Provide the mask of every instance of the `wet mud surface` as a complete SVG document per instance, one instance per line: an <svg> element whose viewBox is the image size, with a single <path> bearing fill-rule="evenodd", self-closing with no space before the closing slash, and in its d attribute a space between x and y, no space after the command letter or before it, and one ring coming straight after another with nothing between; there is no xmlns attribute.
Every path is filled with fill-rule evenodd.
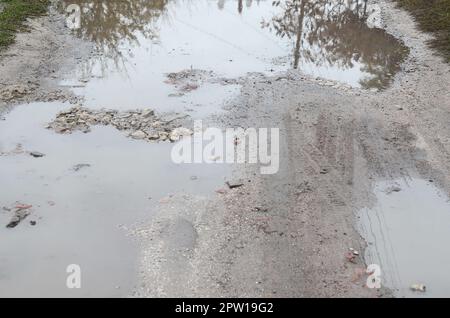
<svg viewBox="0 0 450 318"><path fill-rule="evenodd" d="M45 25L35 25L34 33L42 33L45 52L26 51L27 68L3 56L0 95L2 105L12 110L1 114L0 137L0 281L0 296L127 296L370 297L448 295L445 285L448 274L431 268L439 261L446 262L449 255L443 246L440 254L426 245L444 242L450 163L448 68L425 47L427 36L417 31L410 17L384 1L265 1L71 1L81 7L81 28L64 33L54 32L69 1L60 1ZM169 155L177 139L187 134L196 118L213 127L280 127L280 172L264 177L254 165L190 164L176 165ZM383 288L377 291L365 287L367 263L378 262L382 269ZM83 287L79 290L66 289L67 265L80 264L83 271ZM426 294L408 291L411 284L426 284ZM20 38L10 54L18 54L28 41ZM72 56L76 60L64 65L62 56ZM422 252L423 257L408 252L411 247ZM422 194L421 204L408 206ZM367 233L358 229L370 226L375 229ZM49 59L46 67L35 61ZM386 222L376 223L381 212ZM383 246L386 235L392 248ZM432 203L433 211L424 215Z"/></svg>

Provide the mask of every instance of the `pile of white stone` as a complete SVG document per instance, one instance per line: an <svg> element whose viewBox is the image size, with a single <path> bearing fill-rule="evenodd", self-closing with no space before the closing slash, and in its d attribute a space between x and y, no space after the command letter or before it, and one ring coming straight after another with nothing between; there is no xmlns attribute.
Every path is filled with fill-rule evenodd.
<svg viewBox="0 0 450 318"><path fill-rule="evenodd" d="M91 131L91 127L97 125L112 126L121 131L127 132L128 136L134 139L153 141L170 141L174 142L185 136L191 135L193 132L189 129L178 126L176 119L164 120L160 118L150 109L125 111L123 112L115 110L92 110L78 106L59 113L54 121L48 124L47 128L62 134L69 134L75 131L80 131L87 133Z"/></svg>

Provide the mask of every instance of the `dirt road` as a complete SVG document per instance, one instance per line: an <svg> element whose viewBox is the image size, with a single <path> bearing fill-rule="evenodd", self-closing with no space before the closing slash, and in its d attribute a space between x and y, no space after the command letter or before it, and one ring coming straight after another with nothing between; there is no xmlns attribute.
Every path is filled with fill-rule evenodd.
<svg viewBox="0 0 450 318"><path fill-rule="evenodd" d="M241 96L232 102L231 111L222 121L224 127L280 127L282 142L280 172L275 176L262 177L256 169L246 168L236 172L237 176L244 176L245 186L217 196L214 200L205 201L194 198L178 198L170 208L162 208L157 221L144 230L144 246L147 246L143 263L145 287L140 295L169 296L324 297L367 297L392 296L392 290L374 291L364 287L367 276L361 274L366 265L362 258L353 264L344 258L350 247L363 252L366 246L357 229L357 211L374 205L373 186L380 180L408 179L415 177L432 180L448 193L450 189L448 176L450 143L448 127L450 103L449 68L426 47L427 36L416 30L411 17L386 2L382 2L383 21L388 32L403 40L412 51L392 87L380 93L356 90L344 91L308 81L293 73L271 77L259 76L249 77L243 85ZM169 233L185 232L177 241ZM191 238L190 243L185 245L184 235Z"/></svg>
<svg viewBox="0 0 450 318"><path fill-rule="evenodd" d="M274 175L260 175L257 165L233 165L231 174L218 173L228 179L243 180L243 186L231 189L213 182L208 182L209 191L169 191L160 194L163 199L150 204L153 212L126 226L127 234L138 247L136 282L126 295L152 297L223 297L378 297L403 296L411 281L384 285L380 290L366 287L366 267L371 262L380 263L383 272L401 280L402 274L391 274L399 266L381 262L383 249L374 241L379 258L374 260L367 242L367 223L360 221L361 213L377 206L376 186L381 182L394 185L400 180L426 180L446 195L450 195L450 86L450 68L426 46L429 36L417 30L411 17L388 1L372 1L379 5L381 24L388 34L403 41L410 51L388 88L382 90L344 85L295 70L285 70L269 73L246 73L233 83L239 85L239 92L226 99L221 111L203 118L210 124L219 127L276 127L280 129L280 171ZM78 53L81 60L89 57L89 45L80 40L68 40L69 34L57 30L56 12L51 19L43 18L33 22L33 32L19 35L18 42L2 58L0 76L2 104L12 106L25 101L67 101L80 104L93 90L81 96L57 84L77 62L68 53ZM425 236L422 240L447 254L445 242L429 242ZM450 275L437 269L444 283ZM450 290L443 288L440 295L450 295ZM349 261L348 252L359 251ZM177 182L176 176L168 176L170 181ZM427 267L439 265L430 260ZM27 41L38 35L35 42ZM395 245L391 238L388 244Z"/></svg>

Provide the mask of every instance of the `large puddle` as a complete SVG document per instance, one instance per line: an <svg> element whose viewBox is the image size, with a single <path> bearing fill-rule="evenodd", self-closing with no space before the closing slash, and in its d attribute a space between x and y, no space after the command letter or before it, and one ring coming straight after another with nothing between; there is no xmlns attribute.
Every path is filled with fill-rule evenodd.
<svg viewBox="0 0 450 318"><path fill-rule="evenodd" d="M180 97L173 97L174 87L165 83L167 73L189 69L212 70L217 76L234 78L250 72L262 72L268 74L280 70L297 69L306 74L343 82L356 87L381 89L388 86L408 51L394 37L377 28L368 26L368 19L374 9L368 7L365 0L332 1L310 0L265 1L239 0L189 0L91 1L71 0L61 2L62 8L70 4L78 4L81 9L81 27L73 33L95 43L96 51L94 58L78 67L75 80L64 81L64 85L74 86L75 91L87 97L87 107L152 107L159 110L181 109L201 104L211 104L223 95L224 85L213 84Z"/></svg>
<svg viewBox="0 0 450 318"><path fill-rule="evenodd" d="M0 296L119 296L128 294L133 286L137 271L137 251L124 228L130 227L133 223L150 218L155 207L166 197L176 193L206 195L223 186L229 168L224 165L175 165L169 156L173 145L166 142L152 144L127 138L125 134L109 127L98 127L88 134L76 133L69 135L59 135L43 127L53 119L56 113L71 106L54 103L36 103L17 107L0 122L0 235ZM66 267L70 264L79 264L82 269L82 289L68 289L66 285ZM14 207L19 204L32 205L31 212L16 228L5 228L13 214ZM34 151L44 153L45 157L35 158L28 154Z"/></svg>
<svg viewBox="0 0 450 318"><path fill-rule="evenodd" d="M381 268L381 274L382 284L393 290L394 294L401 297L450 297L450 276L448 272L448 264L450 264L450 252L448 245L450 238L450 204L449 197L430 182L422 179L412 179L410 180L397 180L393 182L381 182L377 184L375 191L377 202L373 208L361 211L359 226L362 234L369 244L365 254L367 264L379 264ZM425 292L411 290L412 285L423 285L427 288Z"/></svg>
<svg viewBox="0 0 450 318"><path fill-rule="evenodd" d="M304 73L343 82L356 87L382 89L389 85L406 53L403 45L382 30L369 27L366 20L371 11L364 1L250 1L201 0L191 1L146 0L94 1L59 1L62 11L69 3L81 6L81 28L73 31L76 35L94 43L95 51L92 58L80 64L60 85L70 87L85 100L84 107L127 110L142 108L190 114L192 118L203 118L219 111L226 100L239 94L238 78L250 72L272 73L289 69L297 69ZM131 139L111 127L96 127L89 133L76 132L62 136L45 128L58 112L71 106L59 103L34 103L17 107L0 122L0 296L127 296L135 281L138 252L124 229L135 222L149 219L161 199L177 192L208 195L223 185L231 169L225 165L176 165L170 160L171 143L150 143ZM83 284L81 289L67 289L66 284L66 269L69 264L79 264L82 269ZM26 218L14 228L6 228L16 206L32 205ZM182 74L191 76L181 89L173 84ZM29 151L37 151L45 155L37 158L30 155Z"/></svg>

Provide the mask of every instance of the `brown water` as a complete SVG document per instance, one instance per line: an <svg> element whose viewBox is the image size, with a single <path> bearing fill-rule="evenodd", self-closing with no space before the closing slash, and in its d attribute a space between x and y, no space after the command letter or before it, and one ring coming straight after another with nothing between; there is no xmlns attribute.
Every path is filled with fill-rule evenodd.
<svg viewBox="0 0 450 318"><path fill-rule="evenodd" d="M450 277L448 273L448 264L450 264L450 250L447 245L450 240L450 200L447 194L435 187L431 182L420 179L402 180L381 182L376 185L375 190L377 202L373 208L361 210L359 226L361 233L369 244L365 254L367 264L380 264L382 284L393 290L396 296L405 297L450 297ZM423 284L427 287L425 293L411 291L410 286L414 284ZM391 192L392 186L402 189L398 192Z"/></svg>

